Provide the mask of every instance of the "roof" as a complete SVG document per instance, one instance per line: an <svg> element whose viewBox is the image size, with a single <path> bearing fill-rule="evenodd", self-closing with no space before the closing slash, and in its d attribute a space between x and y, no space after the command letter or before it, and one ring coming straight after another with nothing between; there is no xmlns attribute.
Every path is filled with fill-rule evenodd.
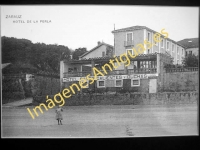
<svg viewBox="0 0 200 150"><path fill-rule="evenodd" d="M186 47L187 48L199 48L199 38L187 38L189 39L184 39L177 42L178 43Z"/></svg>
<svg viewBox="0 0 200 150"><path fill-rule="evenodd" d="M158 32L149 28L145 26L140 26L136 25L138 26L134 26L120 29L112 31L112 33L123 32L135 30L139 30L146 29L149 31L156 33L158 33ZM169 40L179 45L180 46L185 47L183 48L187 48L185 46L169 38L166 39Z"/></svg>
<svg viewBox="0 0 200 150"><path fill-rule="evenodd" d="M3 69L12 63L5 63L3 64L2 65L2 69Z"/></svg>
<svg viewBox="0 0 200 150"><path fill-rule="evenodd" d="M89 51L78 57L81 58L86 55L90 53L98 48L103 45L107 45L106 46L114 48L113 46L103 42L102 43L98 45Z"/></svg>

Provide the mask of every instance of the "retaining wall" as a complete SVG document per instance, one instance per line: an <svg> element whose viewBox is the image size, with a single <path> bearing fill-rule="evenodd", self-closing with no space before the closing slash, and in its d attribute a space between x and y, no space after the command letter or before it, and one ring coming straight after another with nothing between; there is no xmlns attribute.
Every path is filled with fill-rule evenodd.
<svg viewBox="0 0 200 150"><path fill-rule="evenodd" d="M158 93L154 94L150 93L139 93L113 94L96 94L92 95L88 94L80 95L82 94L73 95L69 98L65 100L65 105L67 106L86 105L158 105L177 104L186 104L197 103L198 101L198 93L196 92L166 92L162 93ZM33 105L38 105L41 103L45 103L46 105L46 96L36 96L33 101ZM49 96L53 101L53 95Z"/></svg>

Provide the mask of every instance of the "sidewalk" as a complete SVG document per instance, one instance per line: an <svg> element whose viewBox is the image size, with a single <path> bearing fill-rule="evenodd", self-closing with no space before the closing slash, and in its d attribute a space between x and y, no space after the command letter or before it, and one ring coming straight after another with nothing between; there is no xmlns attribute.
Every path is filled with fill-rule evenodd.
<svg viewBox="0 0 200 150"><path fill-rule="evenodd" d="M6 107L15 107L24 105L31 104L33 99L31 96L30 98L28 98L21 100L9 103L4 104L1 106Z"/></svg>

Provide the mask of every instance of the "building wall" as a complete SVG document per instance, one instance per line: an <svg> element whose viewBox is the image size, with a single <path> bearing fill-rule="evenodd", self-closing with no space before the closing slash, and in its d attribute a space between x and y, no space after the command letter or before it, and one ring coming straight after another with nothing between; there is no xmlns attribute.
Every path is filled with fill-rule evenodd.
<svg viewBox="0 0 200 150"><path fill-rule="evenodd" d="M148 37L148 33L150 33L150 42L153 43L154 43L154 35L155 33L151 31L144 29L142 30L136 30L124 32L120 32L114 33L115 41L115 55L118 56L127 51L125 50L128 49L132 49L132 47L129 47L125 48L124 45L124 41L126 41L126 33L131 32L133 32L134 47L137 51L137 44L143 44L145 39L149 38ZM185 48L181 47L181 46L176 44L176 43L169 39L164 38L164 36L161 36L164 41L163 40L164 47L161 47L161 42L159 42L150 49L150 53L154 53L156 52L160 53L164 53L166 52L170 54L174 59L174 64L177 64L177 59L178 61L179 59L179 63L178 64L182 64L182 61L185 56ZM169 43L169 48L167 51L167 40ZM174 44L174 50L172 53L172 44ZM179 54L177 54L177 47L179 47ZM148 50L147 50L143 53L148 53ZM118 69L122 69L125 67L122 67ZM183 50L183 55L182 52L182 48Z"/></svg>
<svg viewBox="0 0 200 150"><path fill-rule="evenodd" d="M186 49L186 50L189 55L189 51L192 51L192 55L193 54L197 56L199 53L199 48L190 48Z"/></svg>
<svg viewBox="0 0 200 150"><path fill-rule="evenodd" d="M86 58L86 59L98 57L102 57L102 52L105 52L106 55L106 47L108 46L104 45L102 45L93 51L82 57L83 59Z"/></svg>
<svg viewBox="0 0 200 150"><path fill-rule="evenodd" d="M126 34L130 32L133 32L133 34L134 48L138 49L137 48L137 44L143 44L144 42L144 30L133 30L135 31L120 32L114 33L115 43L115 55L118 56L119 56L127 51L125 50L128 49L132 49L132 47L128 47L126 48L124 45L125 40L126 42Z"/></svg>
<svg viewBox="0 0 200 150"><path fill-rule="evenodd" d="M115 54L113 55L118 56L119 56L125 52L124 42L126 39L126 33L124 32L116 32L118 33L114 33L115 46L114 44Z"/></svg>

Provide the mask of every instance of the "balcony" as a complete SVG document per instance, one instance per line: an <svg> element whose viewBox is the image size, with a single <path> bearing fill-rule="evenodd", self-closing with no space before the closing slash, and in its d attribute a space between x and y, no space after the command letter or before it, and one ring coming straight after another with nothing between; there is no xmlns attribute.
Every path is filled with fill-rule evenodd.
<svg viewBox="0 0 200 150"><path fill-rule="evenodd" d="M128 69L126 74L125 70L112 70L114 71L107 70L107 74L105 75L124 75L129 74L127 75L134 74L139 74L144 73L146 74L157 73L157 69L155 68L138 68L134 69ZM88 75L89 73L91 76L91 72L90 71L87 71L83 72L65 72L63 75L63 77L84 77ZM104 71L99 69L99 72L100 70L103 74L104 72Z"/></svg>
<svg viewBox="0 0 200 150"><path fill-rule="evenodd" d="M138 68L134 69L129 69L128 72L129 76L131 74L144 73L146 74L157 73L157 69L155 68Z"/></svg>
<svg viewBox="0 0 200 150"><path fill-rule="evenodd" d="M88 75L88 74L92 74L91 73L90 71L85 71L81 72L65 72L63 73L63 77L84 77Z"/></svg>
<svg viewBox="0 0 200 150"><path fill-rule="evenodd" d="M134 46L134 41L133 40L131 41L124 41L124 45L125 47L128 46Z"/></svg>

